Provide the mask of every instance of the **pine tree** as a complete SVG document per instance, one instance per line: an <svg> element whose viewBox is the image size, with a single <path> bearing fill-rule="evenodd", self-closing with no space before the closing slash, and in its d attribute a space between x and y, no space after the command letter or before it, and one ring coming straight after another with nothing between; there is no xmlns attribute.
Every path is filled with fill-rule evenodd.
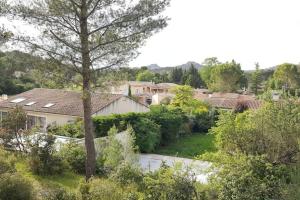
<svg viewBox="0 0 300 200"><path fill-rule="evenodd" d="M259 64L257 62L255 65L255 72L252 73L251 78L251 89L255 94L256 95L258 94L258 90L260 86L262 81L261 76L262 75Z"/></svg>

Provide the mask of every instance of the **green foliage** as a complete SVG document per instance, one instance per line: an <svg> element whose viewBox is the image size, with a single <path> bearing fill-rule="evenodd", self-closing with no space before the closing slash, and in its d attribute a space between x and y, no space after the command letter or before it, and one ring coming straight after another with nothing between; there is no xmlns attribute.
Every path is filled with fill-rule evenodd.
<svg viewBox="0 0 300 200"><path fill-rule="evenodd" d="M142 171L138 168L127 163L121 163L117 168L110 176L111 179L117 182L122 185L126 185L135 184L141 185L142 184L143 176Z"/></svg>
<svg viewBox="0 0 300 200"><path fill-rule="evenodd" d="M3 146L6 148L10 148L14 150L26 151L24 139L25 141L26 137L30 134L30 131L26 131L25 129L27 120L27 116L26 112L22 109L22 107L17 106L17 107L9 111L4 119L3 118L2 124L2 128L0 131L0 137L3 141ZM23 138L23 140L20 139Z"/></svg>
<svg viewBox="0 0 300 200"><path fill-rule="evenodd" d="M145 200L185 200L190 199L188 200L198 199L197 197L198 195L196 189L196 182L195 177L186 171L187 172L181 172L179 169L178 171L170 168L166 168L162 167L159 171L145 175L144 180L144 188L143 192L145 193Z"/></svg>
<svg viewBox="0 0 300 200"><path fill-rule="evenodd" d="M256 111L249 111L237 114L227 112L222 114L219 121L217 123L217 127L212 129L213 133L216 134L218 148L223 151L228 153L239 152L243 152L250 155L266 155L268 159L271 163L283 163L287 164L295 161L295 157L299 151L299 144L298 144L300 129L300 116L299 118L300 108L297 102L289 101L281 101L279 102L274 102L266 103L263 107Z"/></svg>
<svg viewBox="0 0 300 200"><path fill-rule="evenodd" d="M149 118L153 120L156 124L160 125L161 140L160 145L165 145L179 138L180 134L182 134L182 129L185 122L187 121L186 117L183 112L179 109L169 108L165 106L153 106L151 107L151 111L149 114Z"/></svg>
<svg viewBox="0 0 300 200"><path fill-rule="evenodd" d="M41 135L37 136L38 138L34 142L30 150L30 156L29 165L31 170L34 174L41 175L49 175L62 174L65 170L67 167L65 161L57 154L54 143L55 143L55 137L49 134L44 134L46 135Z"/></svg>
<svg viewBox="0 0 300 200"><path fill-rule="evenodd" d="M175 68L170 72L169 77L170 82L178 84L181 84L182 82L183 72L182 68L177 68L177 67Z"/></svg>
<svg viewBox="0 0 300 200"><path fill-rule="evenodd" d="M160 144L161 138L160 125L157 124L153 121L149 119L145 118L140 118L133 124L132 124L134 131L135 129L136 137L136 143L142 153L149 153L154 151L156 147Z"/></svg>
<svg viewBox="0 0 300 200"><path fill-rule="evenodd" d="M16 158L10 153L4 150L0 147L0 174L15 172L15 168Z"/></svg>
<svg viewBox="0 0 300 200"><path fill-rule="evenodd" d="M87 183L81 185L80 191L82 196L82 200L92 200L96 199L107 200L138 200L138 198L133 198L131 197L136 197L137 193L136 189L132 187L128 186L121 187L120 185L112 181L103 179L93 179Z"/></svg>
<svg viewBox="0 0 300 200"><path fill-rule="evenodd" d="M218 193L218 199L221 200L244 199L251 200L282 200L282 178L286 175L286 171L284 166L275 166L268 162L264 157L256 156L235 155L234 157L223 157L223 161L221 165L219 165L219 169L212 179L212 185L216 186Z"/></svg>
<svg viewBox="0 0 300 200"><path fill-rule="evenodd" d="M274 80L276 84L276 88L278 89L282 89L283 86L287 88L285 89L295 89L300 87L300 72L297 67L297 65L285 63L285 64L280 65L277 67L273 76Z"/></svg>
<svg viewBox="0 0 300 200"><path fill-rule="evenodd" d="M33 199L33 195L32 186L31 182L25 178L20 174L14 173L5 173L0 175L0 199L3 200L31 200Z"/></svg>
<svg viewBox="0 0 300 200"><path fill-rule="evenodd" d="M193 90L191 86L183 85L185 86L179 86L175 87L172 91L175 95L175 96L172 101L171 105L175 106L176 107L185 107L189 105L189 103L193 98Z"/></svg>
<svg viewBox="0 0 300 200"><path fill-rule="evenodd" d="M136 80L139 81L148 81L146 82L154 81L155 77L155 74L148 70L146 70L141 72L137 75L137 76Z"/></svg>
<svg viewBox="0 0 300 200"><path fill-rule="evenodd" d="M65 125L59 126L51 126L47 127L47 132L54 135L64 136L68 137L77 138L82 138L84 137L84 133L83 122L81 119L77 119L74 123L70 123Z"/></svg>
<svg viewBox="0 0 300 200"><path fill-rule="evenodd" d="M225 63L212 66L211 69L209 69L205 68L204 71L200 72L209 89L213 91L228 92L232 92L237 90L240 86L240 81L242 77L243 73L243 72L240 65L234 61L230 62Z"/></svg>
<svg viewBox="0 0 300 200"><path fill-rule="evenodd" d="M107 145L103 150L104 166L110 169L114 169L123 161L122 150L122 145L118 139L116 137L117 132L118 134L117 128L114 126L109 130L108 135L108 140Z"/></svg>
<svg viewBox="0 0 300 200"><path fill-rule="evenodd" d="M262 81L262 76L261 78L262 72L259 67L259 65L257 62L255 66L255 70L251 75L251 87L252 93L253 91L256 96L258 94L258 90L260 89Z"/></svg>
<svg viewBox="0 0 300 200"><path fill-rule="evenodd" d="M73 142L71 142L67 144L60 150L59 154L69 165L73 171L80 174L84 174L85 173L85 169L86 153L84 147L77 144Z"/></svg>
<svg viewBox="0 0 300 200"><path fill-rule="evenodd" d="M50 188L45 191L42 199L45 200L78 200L76 199L80 200L80 199L77 195L77 194L66 190L66 189L59 186L55 186L55 187Z"/></svg>
<svg viewBox="0 0 300 200"><path fill-rule="evenodd" d="M203 85L203 83L199 74L198 73L197 69L193 66L195 65L191 65L191 66L186 72L185 70L185 74L186 80L184 80L184 84L188 85L194 88L201 88Z"/></svg>
<svg viewBox="0 0 300 200"><path fill-rule="evenodd" d="M214 152L217 150L214 143L214 135L210 134L204 135L206 134L194 133L191 135L185 136L174 142L172 142L165 146L159 147L155 152L155 153L165 155L175 156L182 157L190 158L192 159L199 155L201 155L208 152Z"/></svg>

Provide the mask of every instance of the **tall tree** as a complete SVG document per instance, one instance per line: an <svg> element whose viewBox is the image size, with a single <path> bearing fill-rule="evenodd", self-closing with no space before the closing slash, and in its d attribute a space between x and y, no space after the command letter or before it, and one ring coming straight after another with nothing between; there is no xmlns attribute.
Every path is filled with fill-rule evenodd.
<svg viewBox="0 0 300 200"><path fill-rule="evenodd" d="M187 71L187 79L185 80L185 84L188 85L189 85L195 88L201 88L203 86L202 81L197 69L193 66L195 65L191 65L191 66Z"/></svg>
<svg viewBox="0 0 300 200"><path fill-rule="evenodd" d="M211 71L211 80L210 89L215 91L226 92L233 92L235 91L239 88L240 84L239 85L242 75L243 75L243 71L241 70L241 66L233 60L232 62L227 62L223 64L220 64L214 67Z"/></svg>
<svg viewBox="0 0 300 200"><path fill-rule="evenodd" d="M147 70L140 72L137 76L136 80L139 81L149 81L147 82L151 81L154 81L155 77L155 74L148 70Z"/></svg>
<svg viewBox="0 0 300 200"><path fill-rule="evenodd" d="M91 94L94 80L96 79L94 71L100 72L104 70L127 62L137 55L137 50L144 42L148 38L156 32L167 25L167 18L160 13L169 5L169 0L140 0L129 3L125 0L33 0L31 1L20 1L10 9L9 16L32 24L39 32L38 37L17 35L14 39L34 49L36 53L50 57L63 63L67 66L72 65L72 69L82 76L82 94L84 113L85 144L87 153L86 168L86 179L88 180L95 172L96 159L92 123L92 113Z"/></svg>
<svg viewBox="0 0 300 200"><path fill-rule="evenodd" d="M256 95L258 94L258 90L260 87L262 80L261 74L262 75L260 68L259 63L256 63L255 66L255 70L251 75L251 89L255 94Z"/></svg>
<svg viewBox="0 0 300 200"><path fill-rule="evenodd" d="M203 81L203 82L206 86L206 87L210 88L211 86L211 71L213 68L213 67L218 65L221 64L216 57L212 57L210 58L206 58L202 63L203 66L204 67L200 68L199 72L200 76Z"/></svg>
<svg viewBox="0 0 300 200"><path fill-rule="evenodd" d="M183 71L182 68L176 68L178 67L174 68L170 73L170 77L169 78L170 82L178 84L181 84L183 75Z"/></svg>
<svg viewBox="0 0 300 200"><path fill-rule="evenodd" d="M300 87L300 72L297 67L297 65L286 63L285 64L279 65L275 71L273 77L276 83L277 90L278 89L282 89L280 88L284 87L287 89L296 89Z"/></svg>

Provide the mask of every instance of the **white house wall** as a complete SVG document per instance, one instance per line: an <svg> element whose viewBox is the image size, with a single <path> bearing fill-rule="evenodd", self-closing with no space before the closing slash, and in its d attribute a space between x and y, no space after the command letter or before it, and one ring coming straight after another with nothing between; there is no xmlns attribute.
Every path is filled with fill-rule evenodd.
<svg viewBox="0 0 300 200"><path fill-rule="evenodd" d="M114 102L95 114L96 115L102 115L119 114L123 114L131 112L149 112L150 110L149 108L141 104L134 101L127 97L123 97L118 100Z"/></svg>
<svg viewBox="0 0 300 200"><path fill-rule="evenodd" d="M46 119L46 124L47 126L53 124L53 125L55 124L61 126L59 125L64 125L71 122L75 121L78 117L75 117L66 115L62 115L47 113L34 112L30 111L26 111L27 115L29 115L39 117L45 117ZM6 112L10 109L0 109L0 111L5 112Z"/></svg>

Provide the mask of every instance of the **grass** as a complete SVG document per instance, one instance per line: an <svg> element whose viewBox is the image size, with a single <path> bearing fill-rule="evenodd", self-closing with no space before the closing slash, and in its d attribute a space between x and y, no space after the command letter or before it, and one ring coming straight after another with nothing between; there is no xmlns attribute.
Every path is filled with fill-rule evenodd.
<svg viewBox="0 0 300 200"><path fill-rule="evenodd" d="M74 191L78 189L79 184L84 180L84 176L76 174L70 171L65 172L65 173L60 175L46 176L42 176L34 175L28 168L28 166L25 159L20 158L16 164L16 168L18 172L31 180L34 186L38 188L42 188L56 186L60 186L67 189L72 190Z"/></svg>
<svg viewBox="0 0 300 200"><path fill-rule="evenodd" d="M162 147L161 147L154 153L165 155L182 157L189 158L193 158L196 156L201 155L206 152L215 152L216 150L215 146L214 145L214 135L210 134L205 134L195 133L195 134L181 138L178 140L166 146Z"/></svg>

